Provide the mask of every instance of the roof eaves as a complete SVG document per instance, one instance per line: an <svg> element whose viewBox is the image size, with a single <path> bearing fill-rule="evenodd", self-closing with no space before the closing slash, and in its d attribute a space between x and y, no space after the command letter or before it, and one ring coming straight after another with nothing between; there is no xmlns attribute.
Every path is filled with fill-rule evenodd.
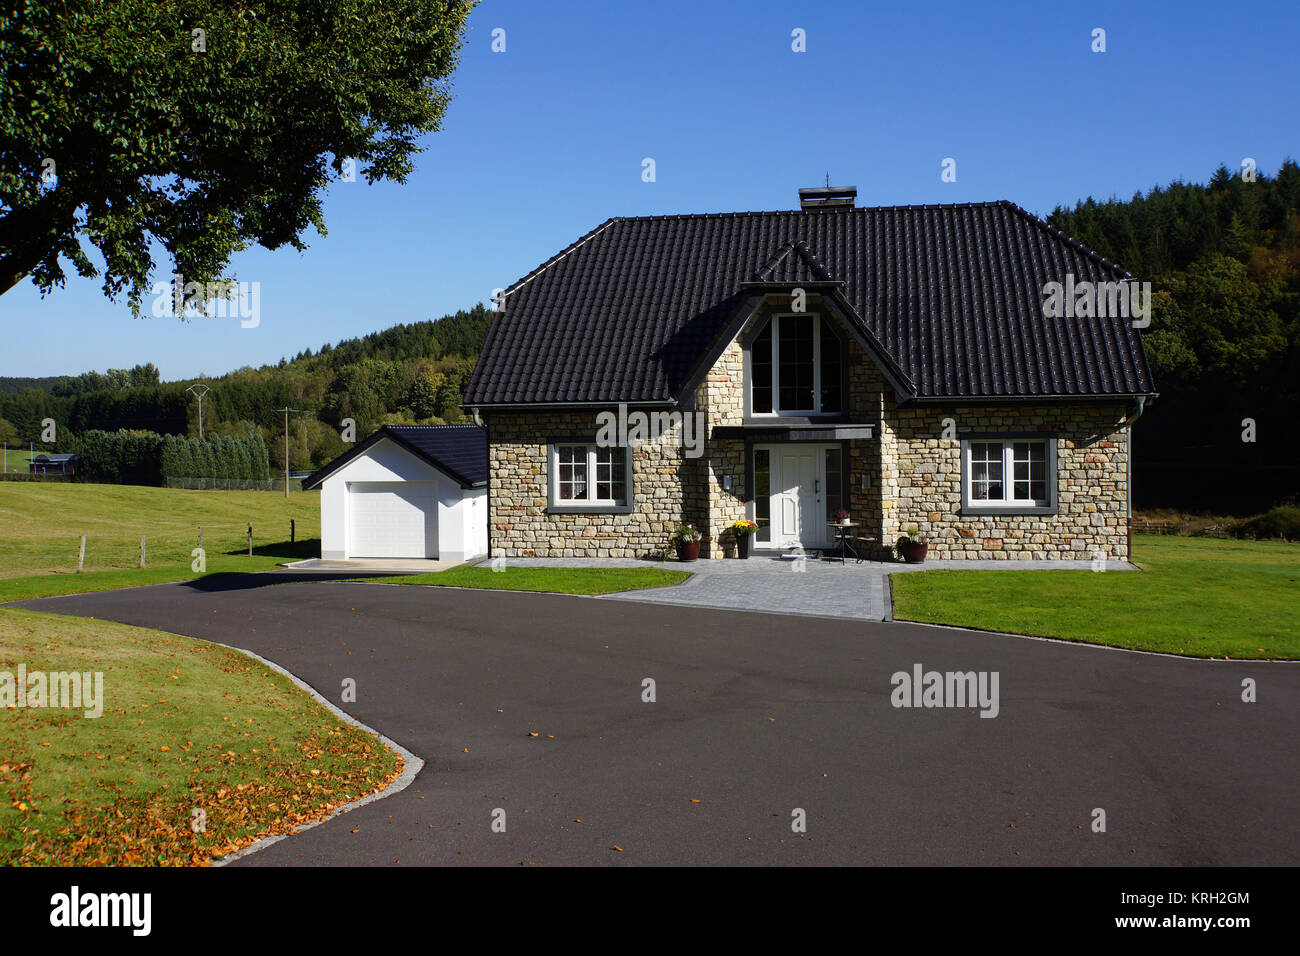
<svg viewBox="0 0 1300 956"><path fill-rule="evenodd" d="M1159 392L1120 392L1114 393L1092 392L1073 393L1034 394L1030 393L1002 394L960 395L936 393L932 394L917 394L907 400L907 404L962 403L975 403L987 405L995 405L999 403L1052 402L1110 402L1121 400L1142 398L1153 399L1158 398Z"/></svg>
<svg viewBox="0 0 1300 956"><path fill-rule="evenodd" d="M314 490L331 474L352 461L379 440L385 434L382 427L357 444L351 449L310 474L302 483L302 490Z"/></svg>

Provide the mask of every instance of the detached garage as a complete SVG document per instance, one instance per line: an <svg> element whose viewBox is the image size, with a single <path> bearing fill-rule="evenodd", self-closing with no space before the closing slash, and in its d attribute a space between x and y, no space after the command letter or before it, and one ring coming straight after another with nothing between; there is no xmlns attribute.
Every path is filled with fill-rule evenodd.
<svg viewBox="0 0 1300 956"><path fill-rule="evenodd" d="M487 432L473 424L440 426L384 426L341 457L315 472L303 483L304 490L321 489L322 559L404 558L461 561L487 554Z"/></svg>

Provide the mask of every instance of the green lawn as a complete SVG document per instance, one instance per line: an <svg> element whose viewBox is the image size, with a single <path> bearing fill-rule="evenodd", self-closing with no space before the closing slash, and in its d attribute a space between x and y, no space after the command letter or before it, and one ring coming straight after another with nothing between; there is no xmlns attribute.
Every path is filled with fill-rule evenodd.
<svg viewBox="0 0 1300 956"><path fill-rule="evenodd" d="M29 450L26 446L22 447L10 446L4 456L4 462L0 462L0 466L9 472L28 473L30 459L46 452L42 450Z"/></svg>
<svg viewBox="0 0 1300 956"><path fill-rule="evenodd" d="M1134 535L1134 559L1144 570L1093 573L1085 561L1080 571L941 570L891 575L895 619L938 623L1200 657L1275 659L1300 659L1300 544Z"/></svg>
<svg viewBox="0 0 1300 956"><path fill-rule="evenodd" d="M235 651L198 640L120 624L11 609L0 609L0 669L16 676L18 670L102 672L102 716L86 717L83 709L16 707L3 711L0 728L0 865L28 864L186 865L228 854L262 836L286 832L386 784L400 772L400 759L372 735L343 723L285 677Z"/></svg>
<svg viewBox="0 0 1300 956"><path fill-rule="evenodd" d="M440 572L361 579L369 582L548 592L585 595L605 594L622 591L662 587L680 583L691 576L689 572L654 568L569 568L505 567L497 571L487 566L460 566Z"/></svg>
<svg viewBox="0 0 1300 956"><path fill-rule="evenodd" d="M200 528L204 529L205 574L268 569L282 561L319 555L319 499L316 493L292 494L288 500L276 493L249 491L197 491L134 486L72 483L0 482L0 601L165 582L201 576L192 566ZM80 535L88 537L84 572L76 574ZM138 568L140 537L146 538L146 568ZM247 556L247 525L253 524L254 556ZM290 519L296 522L296 543L290 546Z"/></svg>

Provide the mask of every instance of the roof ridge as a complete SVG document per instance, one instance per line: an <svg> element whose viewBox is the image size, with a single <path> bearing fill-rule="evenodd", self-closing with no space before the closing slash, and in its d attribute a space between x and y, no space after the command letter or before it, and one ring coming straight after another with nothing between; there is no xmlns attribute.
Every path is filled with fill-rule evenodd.
<svg viewBox="0 0 1300 956"><path fill-rule="evenodd" d="M804 262L809 268L816 280L827 281L832 280L834 276L821 258L811 249L806 240L801 238L794 243L794 247Z"/></svg>
<svg viewBox="0 0 1300 956"><path fill-rule="evenodd" d="M769 257L753 274L754 279L760 281L772 273L775 269L790 253L795 247L795 240L787 240L776 249Z"/></svg>
<svg viewBox="0 0 1300 956"><path fill-rule="evenodd" d="M627 217L610 217L590 231L550 258L544 261L530 272L502 291L501 298L514 292L520 287L562 259L582 245L593 238L607 227L616 222L620 221Z"/></svg>
<svg viewBox="0 0 1300 956"><path fill-rule="evenodd" d="M610 221L646 221L680 219L697 219L750 216L789 215L807 216L812 215L835 214L839 215L880 211L966 208L987 207L1007 204L1012 205L1007 199L954 203L910 204L871 206L838 207L834 210L802 209L746 210L700 213L655 214L612 217Z"/></svg>
<svg viewBox="0 0 1300 956"><path fill-rule="evenodd" d="M800 238L786 241L752 274L751 281L764 282L775 272L776 268L790 256L792 252L796 254L815 280L820 281L831 281L834 277L830 270L811 248L805 239Z"/></svg>
<svg viewBox="0 0 1300 956"><path fill-rule="evenodd" d="M442 428L447 429L458 428L477 428L481 427L471 423L444 423L442 424L385 424L380 427L385 428L394 429L398 428L407 429L418 428L437 429Z"/></svg>
<svg viewBox="0 0 1300 956"><path fill-rule="evenodd" d="M1081 242L1010 200L999 200L998 204L1002 205L1026 219L1039 228L1046 231L1055 238L1060 240L1089 258L1120 273L1124 278L1131 278L1132 274L1118 264L1101 255Z"/></svg>

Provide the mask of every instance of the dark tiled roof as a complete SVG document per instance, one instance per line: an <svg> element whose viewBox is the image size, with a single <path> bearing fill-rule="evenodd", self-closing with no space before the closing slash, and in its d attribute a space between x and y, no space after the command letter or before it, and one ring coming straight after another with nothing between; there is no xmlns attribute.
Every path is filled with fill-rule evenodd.
<svg viewBox="0 0 1300 956"><path fill-rule="evenodd" d="M754 281L772 283L787 283L791 284L819 282L831 280L832 276L826 266L812 254L803 239L783 245L751 278Z"/></svg>
<svg viewBox="0 0 1300 956"><path fill-rule="evenodd" d="M385 425L343 455L316 471L305 480L303 486L306 491L317 487L330 474L360 455L382 438L387 437L441 470L467 488L486 484L488 473L488 461L486 431L475 425L451 425L407 426Z"/></svg>
<svg viewBox="0 0 1300 956"><path fill-rule="evenodd" d="M607 221L506 290L503 309L494 319L465 398L465 405L671 400L755 283L839 282L846 302L901 369L916 397L978 398L1149 394L1155 392L1138 334L1125 319L1043 318L1042 287L1072 272L1077 281L1118 281L1129 274L1010 202L622 218Z"/></svg>

